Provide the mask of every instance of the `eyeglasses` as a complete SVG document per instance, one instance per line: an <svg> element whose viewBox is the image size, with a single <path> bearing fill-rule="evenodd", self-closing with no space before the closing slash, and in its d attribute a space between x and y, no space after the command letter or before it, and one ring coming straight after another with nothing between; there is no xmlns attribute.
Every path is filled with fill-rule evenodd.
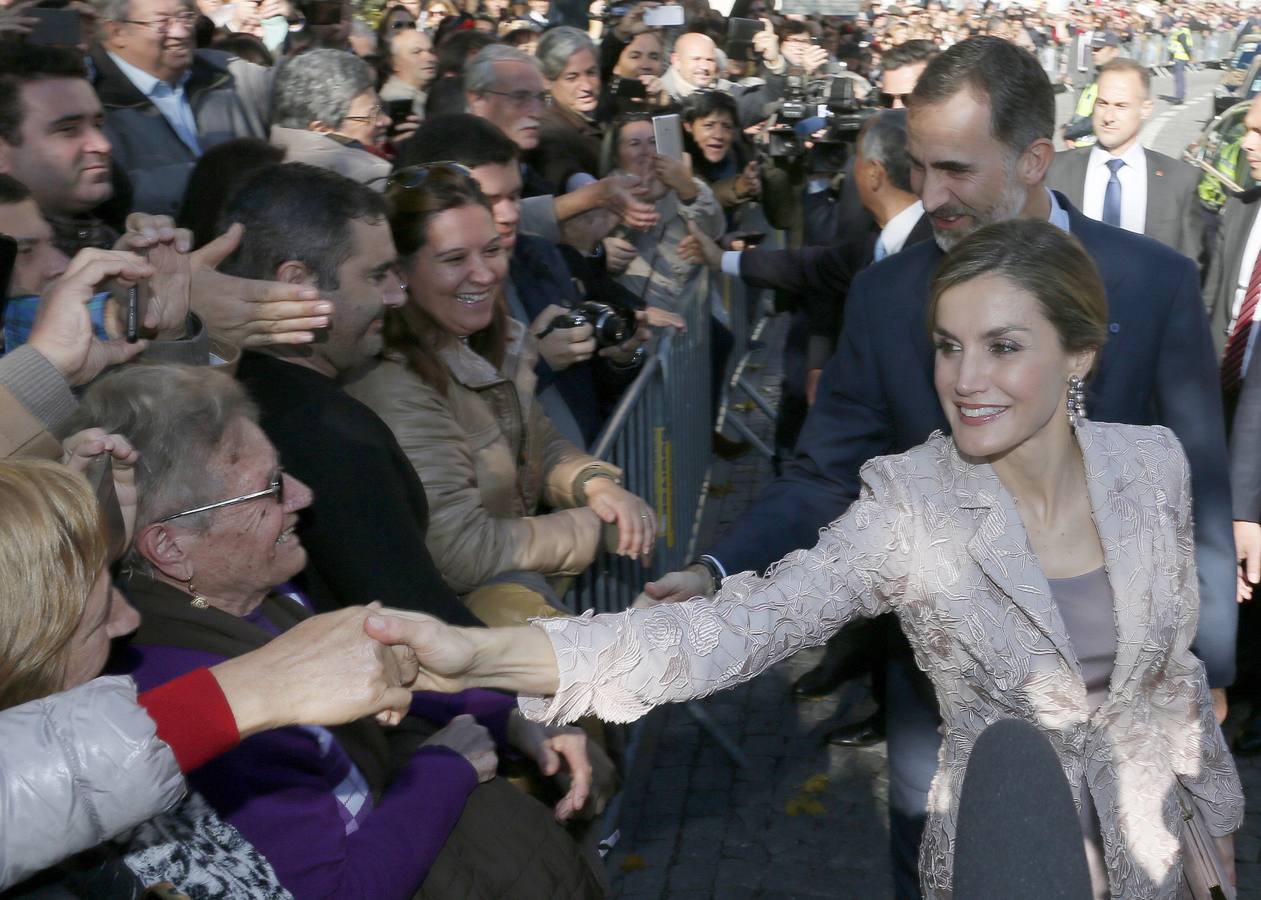
<svg viewBox="0 0 1261 900"><path fill-rule="evenodd" d="M178 518L239 504L274 495L279 506L284 504L284 472L283 467L278 467L271 472L269 488L230 499L186 510L158 519L156 523L164 523Z"/></svg>
<svg viewBox="0 0 1261 900"><path fill-rule="evenodd" d="M512 105L519 107L535 104L546 105L550 96L548 92L534 92L526 90L504 91L485 89L481 93L506 97Z"/></svg>
<svg viewBox="0 0 1261 900"><path fill-rule="evenodd" d="M413 30L417 28L417 24L413 19L403 20L396 19L396 20L390 23L390 30L397 31L407 29L411 29Z"/></svg>
<svg viewBox="0 0 1261 900"><path fill-rule="evenodd" d="M347 115L343 117L343 121L356 121L370 123L374 123L380 118L383 109L383 105L377 104L369 109L368 113L361 115L354 115L356 116Z"/></svg>
<svg viewBox="0 0 1261 900"><path fill-rule="evenodd" d="M896 93L880 92L878 95L880 106L887 109L893 109L895 101L900 100L905 107L906 101L910 94L909 92L905 93Z"/></svg>
<svg viewBox="0 0 1261 900"><path fill-rule="evenodd" d="M427 210L418 190L428 182L446 181L455 183L479 193L480 188L470 168L453 161L438 161L433 163L410 166L394 172L388 179L386 193L393 212L420 214Z"/></svg>
<svg viewBox="0 0 1261 900"><path fill-rule="evenodd" d="M170 29L172 25L177 23L189 29L194 28L199 17L199 12L188 11L169 16L160 17L150 20L139 20L123 19L118 21L130 24L149 27L159 34L165 35Z"/></svg>

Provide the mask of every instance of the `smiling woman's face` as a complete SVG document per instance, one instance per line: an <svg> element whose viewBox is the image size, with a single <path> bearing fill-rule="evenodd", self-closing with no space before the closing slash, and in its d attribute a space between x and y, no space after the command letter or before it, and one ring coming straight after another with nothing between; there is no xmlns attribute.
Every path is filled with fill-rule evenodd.
<svg viewBox="0 0 1261 900"><path fill-rule="evenodd" d="M444 211L434 217L427 226L425 244L408 259L409 302L417 302L447 334L456 337L466 337L481 331L491 323L500 286L507 274L508 259L490 211L476 203Z"/></svg>
<svg viewBox="0 0 1261 900"><path fill-rule="evenodd" d="M1066 390L1070 375L1086 376L1094 356L1093 351L1071 354L1064 349L1058 331L1042 312L1036 297L1001 275L987 274L945 289L938 301L933 333L936 348L934 378L938 396L961 454L994 460L1024 446L1033 446L1068 429Z"/></svg>

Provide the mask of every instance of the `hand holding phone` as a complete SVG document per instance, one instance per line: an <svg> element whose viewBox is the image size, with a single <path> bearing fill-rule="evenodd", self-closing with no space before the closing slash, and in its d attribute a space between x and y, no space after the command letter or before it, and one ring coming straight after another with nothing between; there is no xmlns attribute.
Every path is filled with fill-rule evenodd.
<svg viewBox="0 0 1261 900"><path fill-rule="evenodd" d="M681 161L684 151L681 121L680 116L675 114L653 116L652 120L657 154Z"/></svg>
<svg viewBox="0 0 1261 900"><path fill-rule="evenodd" d="M26 43L70 48L77 48L82 42L82 16L76 9L60 8L31 7L22 12L23 17L34 19L35 23L25 38Z"/></svg>

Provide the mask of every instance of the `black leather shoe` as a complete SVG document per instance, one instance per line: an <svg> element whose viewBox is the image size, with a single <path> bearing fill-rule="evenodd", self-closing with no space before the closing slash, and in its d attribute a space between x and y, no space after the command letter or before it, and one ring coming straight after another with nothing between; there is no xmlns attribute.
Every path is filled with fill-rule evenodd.
<svg viewBox="0 0 1261 900"><path fill-rule="evenodd" d="M828 696L846 681L862 674L851 658L847 647L835 637L826 644L825 654L818 664L799 678L793 685L793 695L799 699L816 699Z"/></svg>
<svg viewBox="0 0 1261 900"><path fill-rule="evenodd" d="M1261 753L1261 711L1255 711L1249 715L1234 738L1233 745L1234 753L1241 756L1251 756Z"/></svg>
<svg viewBox="0 0 1261 900"><path fill-rule="evenodd" d="M752 446L749 442L741 440L732 440L717 432L713 432L712 447L713 452L723 460L730 461L737 459L748 453Z"/></svg>
<svg viewBox="0 0 1261 900"><path fill-rule="evenodd" d="M882 711L878 711L869 717L856 722L835 726L823 734L824 743L836 746L860 748L872 746L885 740L885 723Z"/></svg>

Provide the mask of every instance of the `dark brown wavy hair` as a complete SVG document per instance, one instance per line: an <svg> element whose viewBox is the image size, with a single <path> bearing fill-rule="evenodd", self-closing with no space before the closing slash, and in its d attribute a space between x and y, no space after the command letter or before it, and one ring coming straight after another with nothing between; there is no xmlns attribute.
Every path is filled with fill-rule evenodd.
<svg viewBox="0 0 1261 900"><path fill-rule="evenodd" d="M389 212L389 222L394 242L402 258L409 261L428 242L428 229L435 218L446 211L476 204L491 212L491 205L470 173L464 166L449 162L409 167L392 174L385 196ZM402 355L408 365L423 381L444 392L450 383L449 373L436 352L445 341L453 338L415 299L414 293L425 290L423 285L410 284L408 301L401 307L389 309L386 314L383 333L386 347ZM491 323L468 338L469 347L497 368L502 365L506 350L508 314L501 297L496 298Z"/></svg>

